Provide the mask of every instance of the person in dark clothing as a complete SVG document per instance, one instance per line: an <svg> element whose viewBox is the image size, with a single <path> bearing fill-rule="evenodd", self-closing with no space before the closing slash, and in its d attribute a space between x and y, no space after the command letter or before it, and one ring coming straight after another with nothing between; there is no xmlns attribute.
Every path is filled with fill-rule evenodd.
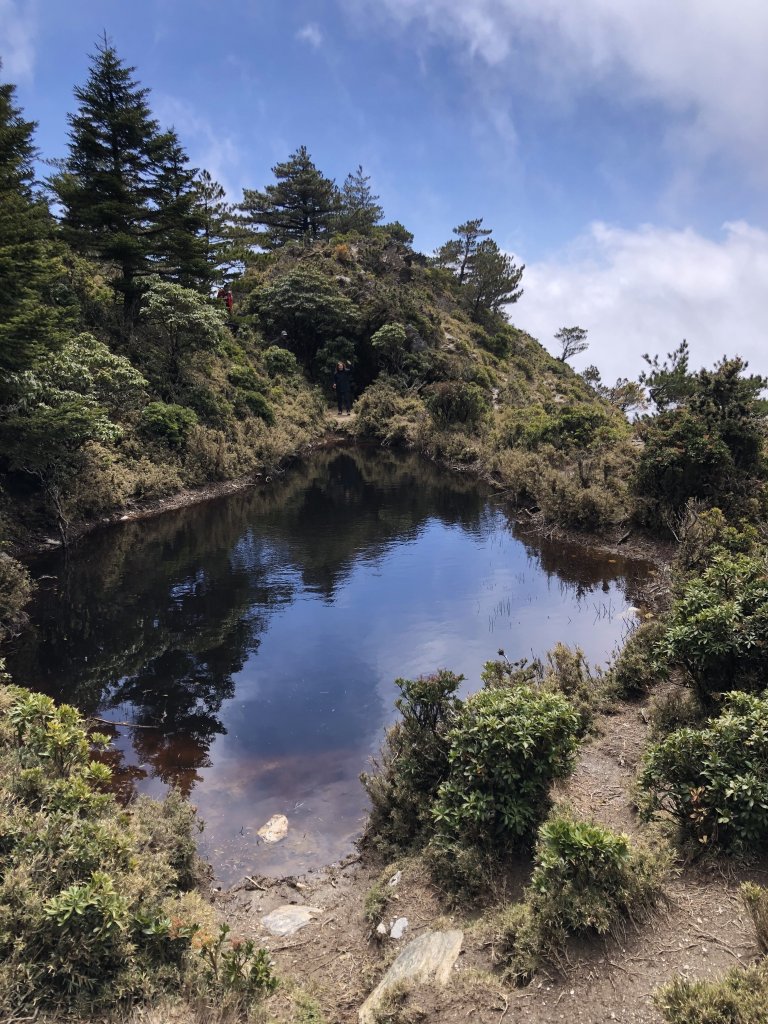
<svg viewBox="0 0 768 1024"><path fill-rule="evenodd" d="M339 415L342 415L344 410L348 416L351 412L351 374L349 368L341 361L339 361L333 376L333 388L336 394Z"/></svg>

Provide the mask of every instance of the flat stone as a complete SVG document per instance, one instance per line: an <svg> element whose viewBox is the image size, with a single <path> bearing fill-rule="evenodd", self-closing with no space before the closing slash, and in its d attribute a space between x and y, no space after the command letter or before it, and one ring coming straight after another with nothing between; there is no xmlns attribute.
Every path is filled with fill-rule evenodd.
<svg viewBox="0 0 768 1024"><path fill-rule="evenodd" d="M408 919L405 917L400 917L394 921L389 934L392 939L400 939L404 935L408 928Z"/></svg>
<svg viewBox="0 0 768 1024"><path fill-rule="evenodd" d="M427 932L410 942L401 952L377 986L370 994L359 1011L359 1024L375 1024L375 1014L378 1007L392 989L399 986L415 987L429 983L439 986L447 984L454 964L460 952L463 940L463 932L458 929L445 932Z"/></svg>
<svg viewBox="0 0 768 1024"><path fill-rule="evenodd" d="M320 908L303 905L285 905L277 908L262 918L261 922L272 935L279 936L291 935L305 926L317 915L321 913Z"/></svg>
<svg viewBox="0 0 768 1024"><path fill-rule="evenodd" d="M402 871L398 870L388 881L388 887L396 887L400 882L402 878Z"/></svg>
<svg viewBox="0 0 768 1024"><path fill-rule="evenodd" d="M275 843L283 839L288 831L289 825L287 817L281 814L274 815L258 830L257 835L261 837L265 842L271 843Z"/></svg>

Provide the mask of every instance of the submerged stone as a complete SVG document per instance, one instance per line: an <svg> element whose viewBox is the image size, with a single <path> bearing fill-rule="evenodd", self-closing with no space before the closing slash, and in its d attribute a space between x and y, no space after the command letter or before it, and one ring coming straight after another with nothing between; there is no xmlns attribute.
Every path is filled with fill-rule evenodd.
<svg viewBox="0 0 768 1024"><path fill-rule="evenodd" d="M265 842L270 843L275 843L283 839L288 831L289 825L287 817L281 814L275 814L257 831L257 835Z"/></svg>
<svg viewBox="0 0 768 1024"><path fill-rule="evenodd" d="M427 932L410 942L402 951L359 1010L359 1024L375 1024L377 1009L390 991L402 985L413 987L429 983L439 986L447 984L454 964L460 952L463 940L463 932L457 929L445 932Z"/></svg>

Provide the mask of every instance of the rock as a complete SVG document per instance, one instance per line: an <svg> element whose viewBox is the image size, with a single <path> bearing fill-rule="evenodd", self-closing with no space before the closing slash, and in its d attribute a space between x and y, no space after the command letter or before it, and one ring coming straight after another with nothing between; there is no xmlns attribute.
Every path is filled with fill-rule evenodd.
<svg viewBox="0 0 768 1024"><path fill-rule="evenodd" d="M404 917L400 917L393 922L389 935L393 939L400 939L404 935L408 928L408 919Z"/></svg>
<svg viewBox="0 0 768 1024"><path fill-rule="evenodd" d="M452 930L445 932L427 932L410 942L401 952L378 985L370 994L359 1011L359 1024L375 1024L377 1009L390 991L399 986L413 987L429 983L439 986L447 984L454 964L459 954L463 940L463 931Z"/></svg>
<svg viewBox="0 0 768 1024"><path fill-rule="evenodd" d="M376 935L382 938L386 937L388 933L388 930L384 922L380 922L376 929Z"/></svg>
<svg viewBox="0 0 768 1024"><path fill-rule="evenodd" d="M320 908L308 906L285 905L277 908L261 919L261 923L272 935L279 936L291 935L307 925L317 914L321 913Z"/></svg>
<svg viewBox="0 0 768 1024"><path fill-rule="evenodd" d="M274 843L283 839L287 833L289 825L287 817L281 814L275 814L257 831L257 835L261 837L265 842Z"/></svg>
<svg viewBox="0 0 768 1024"><path fill-rule="evenodd" d="M388 887L393 887L397 886L400 882L402 877L402 871L398 870L387 882Z"/></svg>

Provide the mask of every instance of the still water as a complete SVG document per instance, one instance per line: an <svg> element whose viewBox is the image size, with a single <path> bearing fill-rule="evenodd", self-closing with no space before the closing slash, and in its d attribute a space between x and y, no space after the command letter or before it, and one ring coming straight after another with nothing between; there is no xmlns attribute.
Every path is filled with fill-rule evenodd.
<svg viewBox="0 0 768 1024"><path fill-rule="evenodd" d="M349 853L365 812L365 796L358 779L393 716L394 681L447 667L466 676L465 691L477 689L482 666L502 646L512 659L542 655L558 640L580 645L591 662L604 662L631 627L632 592L647 574L647 566L517 534L500 498L470 480L448 474L417 458L374 450L323 451L269 485L150 520L110 528L87 538L70 553L43 556L31 565L40 582L31 628L8 658L14 679L117 723L112 761L124 790L161 796L171 784L190 795L207 824L200 847L222 881L229 884L247 873L293 873L331 861ZM264 844L255 833L275 812L289 817L289 835L277 845Z"/></svg>

